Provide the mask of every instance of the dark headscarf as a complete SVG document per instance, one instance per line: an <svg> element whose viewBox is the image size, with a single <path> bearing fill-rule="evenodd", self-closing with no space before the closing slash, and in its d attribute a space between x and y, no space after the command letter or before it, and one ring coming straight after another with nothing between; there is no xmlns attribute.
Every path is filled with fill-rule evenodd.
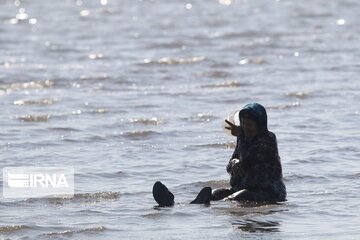
<svg viewBox="0 0 360 240"><path fill-rule="evenodd" d="M268 132L267 121L267 114L265 109L261 104L257 103L249 103L240 111L239 115L240 121L242 117L243 118L249 118L253 120L257 123L258 129L258 135L261 135Z"/></svg>

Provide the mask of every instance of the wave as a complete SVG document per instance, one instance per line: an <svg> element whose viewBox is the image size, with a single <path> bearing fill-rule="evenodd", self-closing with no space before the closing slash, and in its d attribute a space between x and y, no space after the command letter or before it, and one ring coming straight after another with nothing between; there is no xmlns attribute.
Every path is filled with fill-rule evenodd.
<svg viewBox="0 0 360 240"><path fill-rule="evenodd" d="M133 105L132 108L141 109L157 108L160 106L153 104L140 104L138 105Z"/></svg>
<svg viewBox="0 0 360 240"><path fill-rule="evenodd" d="M55 103L59 100L58 99L52 98L44 98L42 99L31 99L17 100L12 103L15 105L35 105L33 104L42 105L50 105Z"/></svg>
<svg viewBox="0 0 360 240"><path fill-rule="evenodd" d="M156 117L152 117L154 118L133 118L128 121L131 123L137 124L150 125L158 125L163 124L164 121L163 120Z"/></svg>
<svg viewBox="0 0 360 240"><path fill-rule="evenodd" d="M93 203L111 201L119 200L120 196L125 195L119 192L113 191L104 191L106 192L83 193L75 193L72 197L64 195L56 197L49 197L35 198L19 199L8 201L2 201L2 205L11 207L18 206L22 206L30 204L40 204L41 206L48 205L61 205L71 203ZM3 227L5 231L7 226L1 227L0 225L0 232Z"/></svg>
<svg viewBox="0 0 360 240"><path fill-rule="evenodd" d="M185 42L176 40L172 42L153 43L152 43L147 46L148 49L180 49L184 47L186 45Z"/></svg>
<svg viewBox="0 0 360 240"><path fill-rule="evenodd" d="M280 228L280 222L262 220L262 221L253 220L249 219L245 219L243 220L238 220L232 223L233 226L236 227L241 230L247 232L278 232L280 231L279 226Z"/></svg>
<svg viewBox="0 0 360 240"><path fill-rule="evenodd" d="M249 64L258 65L266 64L269 63L265 60L261 58L256 58L252 59L247 58L240 60L239 63L241 65Z"/></svg>
<svg viewBox="0 0 360 240"><path fill-rule="evenodd" d="M211 121L215 119L217 119L218 118L210 113L199 113L195 115L190 117L182 118L184 120L194 122L207 122Z"/></svg>
<svg viewBox="0 0 360 240"><path fill-rule="evenodd" d="M103 108L99 108L97 109L93 109L88 111L88 113L94 113L95 114L100 113L100 114L104 113L108 113L110 111L107 109Z"/></svg>
<svg viewBox="0 0 360 240"><path fill-rule="evenodd" d="M221 34L220 34L217 36L226 39L236 39L238 40L240 38L257 38L261 37L261 33L257 31L247 30L249 31L235 32L225 32Z"/></svg>
<svg viewBox="0 0 360 240"><path fill-rule="evenodd" d="M110 178L110 179L122 177L129 177L129 173L128 172L120 171L116 171L114 172L94 172L78 173L77 176L81 178L89 178L93 179L106 178Z"/></svg>
<svg viewBox="0 0 360 240"><path fill-rule="evenodd" d="M357 174L352 174L347 176L347 178L352 179L360 179L360 173L355 173Z"/></svg>
<svg viewBox="0 0 360 240"><path fill-rule="evenodd" d="M24 225L10 225L8 226L0 226L0 233L11 233L17 231L29 229L31 229L31 227Z"/></svg>
<svg viewBox="0 0 360 240"><path fill-rule="evenodd" d="M243 84L238 83L240 82L234 81L225 81L227 82L222 82L214 84L210 84L201 86L201 88L237 88L243 86Z"/></svg>
<svg viewBox="0 0 360 240"><path fill-rule="evenodd" d="M155 136L158 135L159 135L159 133L155 131L134 131L130 132L127 132L120 134L131 140L143 140L150 139Z"/></svg>
<svg viewBox="0 0 360 240"><path fill-rule="evenodd" d="M302 181L311 182L315 182L328 181L328 178L324 176L308 175L305 174L289 173L289 175L285 175L284 178L283 178L286 183L291 182L297 182Z"/></svg>
<svg viewBox="0 0 360 240"><path fill-rule="evenodd" d="M21 83L16 83L0 85L0 90L7 92L17 91L27 89L38 89L49 88L53 86L54 85L54 81L52 80L45 80L43 81L33 81Z"/></svg>
<svg viewBox="0 0 360 240"><path fill-rule="evenodd" d="M228 72L224 71L211 71L209 72L205 72L201 74L201 75L205 77L223 79L221 78L226 78L232 75Z"/></svg>
<svg viewBox="0 0 360 240"><path fill-rule="evenodd" d="M206 144L198 145L194 145L191 147L212 148L231 149L235 148L236 144L234 141L229 141L231 142L222 142Z"/></svg>
<svg viewBox="0 0 360 240"><path fill-rule="evenodd" d="M87 113L90 114L96 114L100 113L100 114L104 113L108 113L109 111L108 109L102 108L97 108L99 109L82 110L75 110L70 113L73 115L79 115Z"/></svg>
<svg viewBox="0 0 360 240"><path fill-rule="evenodd" d="M73 197L69 197L49 198L29 198L24 201L30 203L43 202L48 202L50 203L59 204L67 202L100 202L106 200L116 200L121 196L120 192L108 191L106 192L85 193L75 193Z"/></svg>
<svg viewBox="0 0 360 240"><path fill-rule="evenodd" d="M104 192L86 193L79 193L73 195L75 196L71 199L118 199L120 196L120 192L108 191L109 192Z"/></svg>
<svg viewBox="0 0 360 240"><path fill-rule="evenodd" d="M141 215L142 217L155 220L158 219L160 219L164 217L164 215L171 215L172 217L179 218L188 218L194 216L194 214L192 213L187 213L179 211L163 212L165 211L155 211L157 212L153 212ZM165 208L163 207L156 206L152 209L157 210L162 210Z"/></svg>
<svg viewBox="0 0 360 240"><path fill-rule="evenodd" d="M48 115L50 114L44 115L39 115L31 114L20 116L16 116L15 118L21 121L28 122L46 122L54 118L59 119L63 119L68 117L72 115L92 114L105 114L109 112L109 110L104 108L96 108L98 109L80 110L74 110L71 112L62 114L58 114Z"/></svg>
<svg viewBox="0 0 360 240"><path fill-rule="evenodd" d="M229 186L229 181L227 180L212 180L208 181L201 181L195 182L188 184L182 184L177 187L179 189L188 189L189 187L189 185L193 187L200 188L207 186L214 188L212 189L219 188L228 188Z"/></svg>
<svg viewBox="0 0 360 240"><path fill-rule="evenodd" d="M50 115L23 115L25 116L20 116L16 117L16 119L26 122L46 122L50 119Z"/></svg>
<svg viewBox="0 0 360 240"><path fill-rule="evenodd" d="M202 62L206 60L207 59L203 56L193 56L195 57L183 58L175 58L167 57L161 58L157 60L145 59L144 60L142 64L150 65L159 64L174 65L185 64L189 64Z"/></svg>
<svg viewBox="0 0 360 240"><path fill-rule="evenodd" d="M51 127L47 129L57 131L71 132L75 132L80 131L79 129L67 127Z"/></svg>
<svg viewBox="0 0 360 240"><path fill-rule="evenodd" d="M81 229L73 229L56 232L52 232L40 235L43 236L53 237L60 236L66 236L81 233L87 233L102 232L106 230L107 229L103 226L99 226L97 227L93 227Z"/></svg>
<svg viewBox="0 0 360 240"><path fill-rule="evenodd" d="M310 93L306 92L289 92L291 93L286 93L286 96L290 97L294 97L300 99L305 99L310 97L311 95Z"/></svg>
<svg viewBox="0 0 360 240"><path fill-rule="evenodd" d="M284 110L294 108L300 107L302 105L298 102L295 102L293 103L280 106L272 106L268 107L269 109L280 110Z"/></svg>

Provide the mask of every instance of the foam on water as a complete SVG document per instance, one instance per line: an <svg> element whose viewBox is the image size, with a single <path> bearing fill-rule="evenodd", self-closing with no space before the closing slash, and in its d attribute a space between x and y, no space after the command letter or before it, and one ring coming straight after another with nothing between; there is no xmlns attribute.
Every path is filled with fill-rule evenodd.
<svg viewBox="0 0 360 240"><path fill-rule="evenodd" d="M225 81L227 82L222 82L214 84L204 85L200 87L204 88L237 88L242 86L242 84L237 82L238 81Z"/></svg>
<svg viewBox="0 0 360 240"><path fill-rule="evenodd" d="M2 234L6 234L14 232L23 230L30 229L30 227L25 225L10 225L8 226L1 226L0 229L0 233Z"/></svg>

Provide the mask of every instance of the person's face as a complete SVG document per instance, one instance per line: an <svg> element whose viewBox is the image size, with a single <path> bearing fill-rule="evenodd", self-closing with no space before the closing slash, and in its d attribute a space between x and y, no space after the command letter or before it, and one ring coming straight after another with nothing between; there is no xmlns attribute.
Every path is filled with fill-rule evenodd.
<svg viewBox="0 0 360 240"><path fill-rule="evenodd" d="M240 122L243 129L246 137L255 137L257 133L257 125L255 121L251 119L247 118L241 118L241 120Z"/></svg>

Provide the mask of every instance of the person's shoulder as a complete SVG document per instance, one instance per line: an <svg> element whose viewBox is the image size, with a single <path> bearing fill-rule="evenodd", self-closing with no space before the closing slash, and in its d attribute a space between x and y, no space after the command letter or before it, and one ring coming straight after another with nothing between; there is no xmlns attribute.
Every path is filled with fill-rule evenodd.
<svg viewBox="0 0 360 240"><path fill-rule="evenodd" d="M275 133L274 133L270 131L268 131L268 135L271 140L276 141L276 137Z"/></svg>
<svg viewBox="0 0 360 240"><path fill-rule="evenodd" d="M277 143L276 136L273 132L269 131L265 134L261 136L263 137L260 137L259 142L261 142L261 143L269 145L269 146Z"/></svg>

